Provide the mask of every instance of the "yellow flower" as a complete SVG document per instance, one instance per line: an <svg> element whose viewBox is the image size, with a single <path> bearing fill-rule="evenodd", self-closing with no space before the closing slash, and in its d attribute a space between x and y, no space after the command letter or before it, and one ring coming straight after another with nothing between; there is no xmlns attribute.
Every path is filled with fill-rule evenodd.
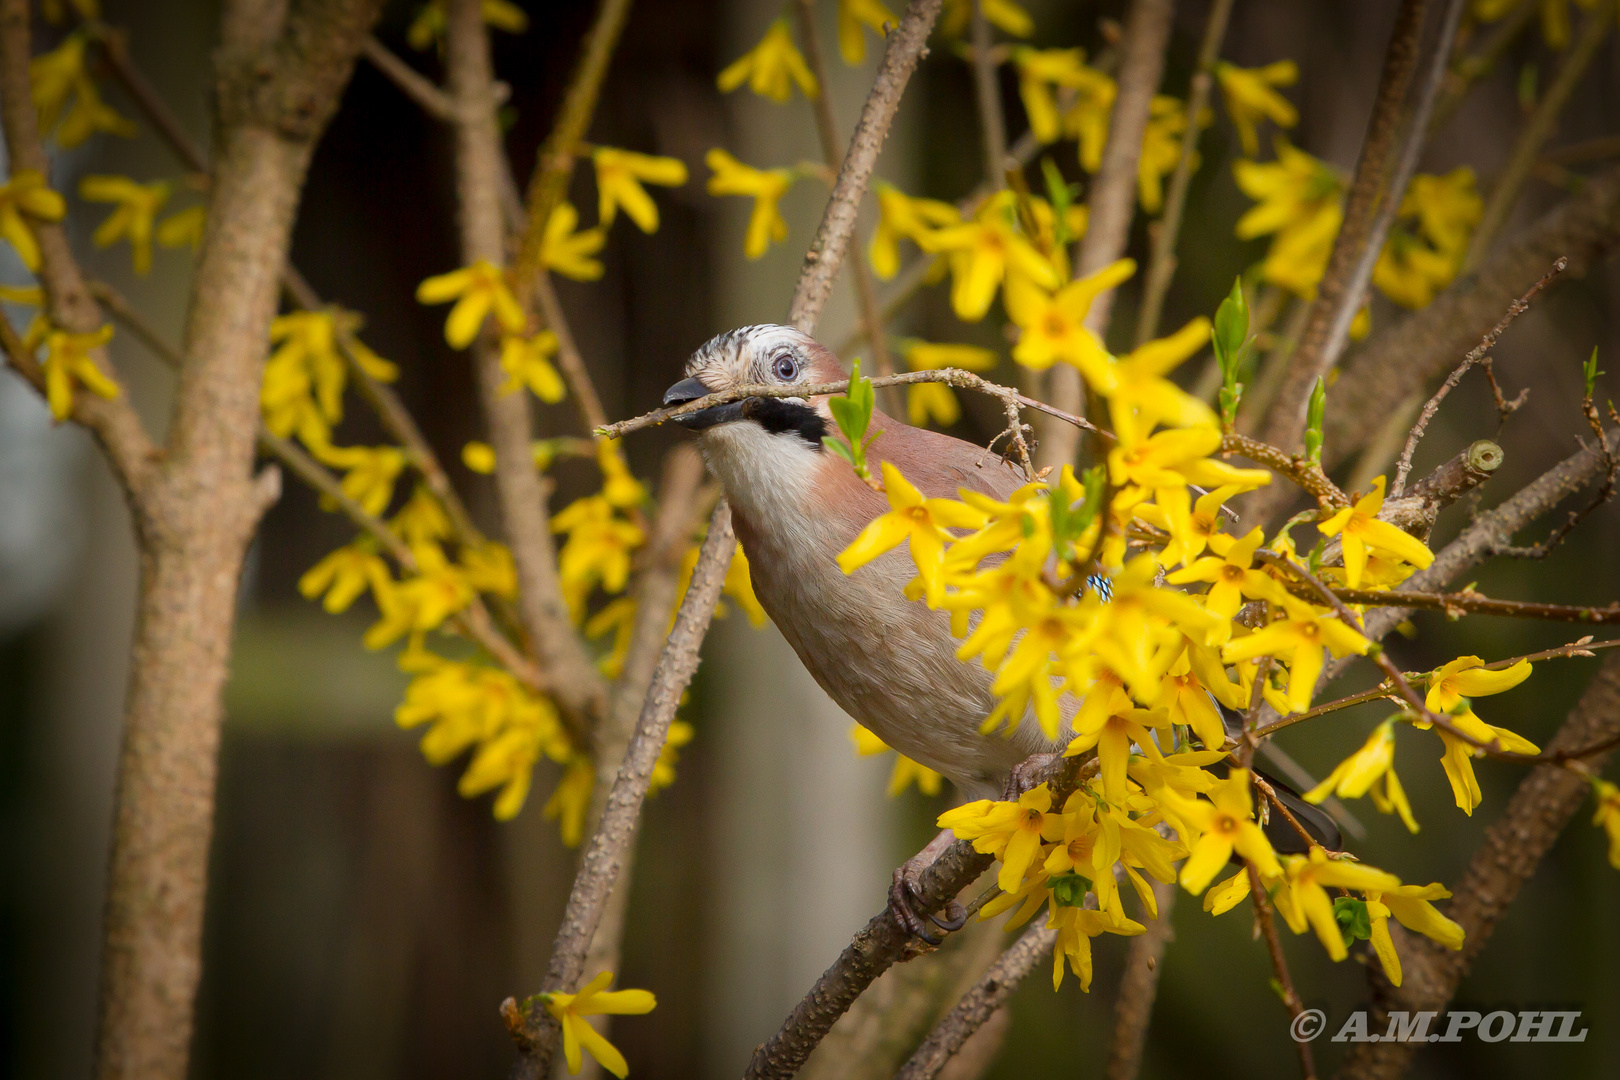
<svg viewBox="0 0 1620 1080"><path fill-rule="evenodd" d="M1424 706L1432 713L1448 714L1452 725L1482 743L1496 742L1504 751L1534 755L1540 751L1535 744L1508 729L1485 723L1474 714L1467 698L1503 692L1523 682L1531 672L1531 663L1525 659L1503 670L1485 670L1479 657L1465 656L1453 660L1431 674ZM1483 798L1472 765L1472 758L1484 752L1467 741L1442 730L1438 732L1445 748L1442 765L1451 784L1456 804L1469 816Z"/></svg>
<svg viewBox="0 0 1620 1080"><path fill-rule="evenodd" d="M691 742L695 735L695 730L692 725L680 720L672 720L663 745L649 777L649 795L672 785L676 777L675 768L678 762L680 749Z"/></svg>
<svg viewBox="0 0 1620 1080"><path fill-rule="evenodd" d="M1270 481L1270 472L1262 469L1241 469L1207 457L1219 447L1222 436L1216 427L1200 426L1190 428L1163 430L1131 446L1118 445L1109 451L1108 464L1111 478L1116 485L1134 484L1145 490L1177 489L1191 483L1207 487L1238 485L1246 488L1262 486Z"/></svg>
<svg viewBox="0 0 1620 1080"><path fill-rule="evenodd" d="M1439 913L1429 901L1447 898L1453 895L1437 882L1426 886L1403 885L1384 891L1374 889L1366 891L1368 912L1372 916L1370 941L1388 978L1397 987L1402 984L1401 965L1388 930L1388 920L1392 915L1408 929L1424 934L1451 950L1460 950L1465 939L1465 932L1460 925Z"/></svg>
<svg viewBox="0 0 1620 1080"><path fill-rule="evenodd" d="M988 520L983 513L958 500L942 498L926 498L887 460L881 466L886 496L892 509L869 523L860 534L837 558L840 569L848 575L902 543L909 541L910 552L924 586L929 605L937 607L944 596L943 567L945 546L955 538L948 530L954 528L977 529Z"/></svg>
<svg viewBox="0 0 1620 1080"><path fill-rule="evenodd" d="M502 337L500 364L509 377L498 390L502 395L513 393L526 386L541 400L550 403L561 401L566 393L560 376L547 358L555 354L559 343L556 336L549 328L529 337L513 334Z"/></svg>
<svg viewBox="0 0 1620 1080"><path fill-rule="evenodd" d="M724 150L716 148L709 150L704 160L713 173L706 187L710 195L736 195L753 197L754 202L746 233L744 248L745 256L750 259L760 258L768 249L771 242L781 242L787 238L788 229L777 204L796 179L794 173L787 169L759 170L743 164Z"/></svg>
<svg viewBox="0 0 1620 1080"><path fill-rule="evenodd" d="M375 595L381 614L380 620L366 631L362 641L368 649L380 649L408 633L423 633L437 628L448 618L465 608L475 596L457 568L450 565L437 546L423 546L414 552L418 565L418 573L384 593Z"/></svg>
<svg viewBox="0 0 1620 1080"><path fill-rule="evenodd" d="M1019 75L1019 88L1032 133L1042 144L1056 142L1062 133L1061 120L1052 91L1053 86L1079 89L1087 84L1087 69L1083 63L1084 53L1080 48L1042 50L1021 46L1013 49L1012 58Z"/></svg>
<svg viewBox="0 0 1620 1080"><path fill-rule="evenodd" d="M344 448L324 447L317 450L317 456L330 465L348 470L341 484L344 492L370 514L380 515L392 500L396 481L407 462L404 452L398 448L386 446L373 448L356 446Z"/></svg>
<svg viewBox="0 0 1620 1080"><path fill-rule="evenodd" d="M1411 833L1417 833L1419 829L1406 796L1393 768L1394 738L1393 730L1396 717L1391 717L1377 727L1360 750L1336 766L1326 779L1303 796L1309 803L1322 803L1330 793L1343 798L1357 798L1371 792L1375 803L1382 813L1396 812ZM1382 780L1382 789L1374 788Z"/></svg>
<svg viewBox="0 0 1620 1080"><path fill-rule="evenodd" d="M407 31L407 43L417 51L425 50L442 39L446 28L446 13L443 0L428 0L413 19ZM528 28L528 15L511 0L480 0L481 14L484 22L506 32L520 34Z"/></svg>
<svg viewBox="0 0 1620 1080"><path fill-rule="evenodd" d="M1162 178L1175 169L1179 161L1182 137L1189 121L1182 101L1172 97L1157 94L1151 101L1149 122L1146 127L1138 164L1138 192L1143 211L1152 214L1159 212L1163 203ZM1207 110L1196 119L1199 127L1207 126L1209 118ZM1194 154L1191 165L1196 169L1199 158Z"/></svg>
<svg viewBox="0 0 1620 1080"><path fill-rule="evenodd" d="M44 296L42 287L37 285L23 286L16 286L0 283L0 302L40 308L44 305Z"/></svg>
<svg viewBox="0 0 1620 1080"><path fill-rule="evenodd" d="M1331 166L1296 148L1280 136L1275 139L1276 161L1266 164L1241 160L1234 164L1234 175L1240 190L1260 203L1240 217L1236 227L1237 238L1245 240L1301 225L1319 214L1325 206L1336 205L1342 190L1342 180Z"/></svg>
<svg viewBox="0 0 1620 1080"><path fill-rule="evenodd" d="M1223 620L1231 620L1247 599L1280 599L1280 589L1274 579L1252 568L1253 556L1263 540L1262 530L1257 527L1244 537L1231 542L1222 556L1210 555L1199 558L1185 567L1167 575L1165 580L1173 585L1204 581L1210 584L1205 601L1206 610Z"/></svg>
<svg viewBox="0 0 1620 1080"><path fill-rule="evenodd" d="M1214 785L1210 794L1212 802L1197 802L1188 807L1186 816L1201 834L1181 869L1180 878L1183 887L1195 895L1203 891L1220 868L1226 864L1234 852L1253 864L1267 878L1282 871L1270 843L1253 819L1253 807L1248 769L1232 769L1228 777Z"/></svg>
<svg viewBox="0 0 1620 1080"><path fill-rule="evenodd" d="M464 545L459 552L459 564L465 583L476 591L493 594L509 600L516 600L518 590L515 565L510 551L503 543L488 541L481 545Z"/></svg>
<svg viewBox="0 0 1620 1080"><path fill-rule="evenodd" d="M554 993L542 995L547 1010L562 1025L565 1057L571 1074L578 1074L582 1065L581 1047L589 1051L605 1070L622 1079L627 1075L628 1066L622 1054L582 1018L596 1014L639 1015L652 1011L656 1004L655 996L646 990L605 991L613 975L605 971L599 974L576 994Z"/></svg>
<svg viewBox="0 0 1620 1080"><path fill-rule="evenodd" d="M1443 252L1460 252L1467 247L1472 231L1482 216L1482 201L1477 192L1475 174L1470 166L1462 166L1445 175L1418 174L1414 176L1405 194L1399 211L1402 218L1416 218L1423 235Z"/></svg>
<svg viewBox="0 0 1620 1080"><path fill-rule="evenodd" d="M1593 825L1602 825L1608 834L1609 844L1608 860L1615 869L1620 870L1620 789L1613 784L1602 780L1593 780L1593 793L1598 805L1592 821Z"/></svg>
<svg viewBox="0 0 1620 1080"><path fill-rule="evenodd" d="M657 206L641 184L648 183L671 187L684 185L688 178L687 168L680 159L653 156L607 147L596 147L592 153L599 196L599 225L608 226L615 220L618 209L622 208L644 233L654 233L660 224Z"/></svg>
<svg viewBox="0 0 1620 1080"><path fill-rule="evenodd" d="M1326 888L1331 887L1390 893L1401 887L1399 878L1364 864L1329 859L1321 846L1313 845L1307 856L1288 856L1284 865L1285 882L1275 895L1277 907L1294 933L1303 933L1307 926L1313 929L1333 960L1344 960L1348 952Z"/></svg>
<svg viewBox="0 0 1620 1080"><path fill-rule="evenodd" d="M400 536L412 548L446 539L452 534L451 523L438 499L423 485L418 485L405 504L389 521L390 528ZM477 553L477 548L470 548L463 552L464 562L468 552ZM486 548L497 548L499 544L489 543Z"/></svg>
<svg viewBox="0 0 1620 1080"><path fill-rule="evenodd" d="M1015 37L1028 38L1034 31L1034 20L1023 8L1010 0L981 0L984 16L990 24ZM947 37L959 37L966 28L971 18L973 0L946 0L945 10L940 20L941 30Z"/></svg>
<svg viewBox="0 0 1620 1080"><path fill-rule="evenodd" d="M1291 710L1301 712L1309 708L1316 680L1323 666L1322 648L1326 645L1337 657L1350 653L1365 654L1372 645L1363 635L1347 626L1333 613L1318 613L1287 596L1282 597L1289 613L1287 618L1270 624L1246 636L1232 640L1222 647L1222 659L1229 664L1269 654L1286 660L1289 670L1288 703Z"/></svg>
<svg viewBox="0 0 1620 1080"><path fill-rule="evenodd" d="M1433 553L1419 540L1390 523L1377 519L1384 500L1385 477L1380 476L1373 481L1371 490L1352 506L1340 510L1318 526L1318 531L1327 536L1341 535L1345 565L1347 587L1358 588L1365 569L1369 550L1385 553L1421 569L1428 567L1433 561Z"/></svg>
<svg viewBox="0 0 1620 1080"><path fill-rule="evenodd" d="M43 176L35 170L17 170L0 188L0 236L10 243L27 269L37 271L40 266L40 253L37 241L25 217L48 221L60 221L64 215L66 207L61 195L48 187Z"/></svg>
<svg viewBox="0 0 1620 1080"><path fill-rule="evenodd" d="M1306 300L1314 300L1342 222L1342 207L1336 202L1322 205L1313 215L1303 220L1298 226L1280 231L1274 238L1261 267L1261 276L1265 281L1279 286ZM1358 322L1351 325L1354 332L1359 325L1364 330L1367 323L1358 316Z"/></svg>
<svg viewBox="0 0 1620 1080"><path fill-rule="evenodd" d="M942 201L908 196L892 185L878 180L875 187L880 213L879 223L874 232L869 251L871 264L878 276L886 280L892 278L899 270L899 239L906 238L916 242L939 227L960 224L961 216L955 207Z"/></svg>
<svg viewBox="0 0 1620 1080"><path fill-rule="evenodd" d="M1436 250L1403 228L1393 227L1375 265L1372 281L1377 288L1397 304L1410 309L1424 308L1432 301L1437 291L1451 282L1460 268L1462 252L1451 254Z"/></svg>
<svg viewBox="0 0 1620 1080"><path fill-rule="evenodd" d="M1145 932L1144 926L1116 912L1089 910L1071 906L1060 906L1054 902L1049 905L1048 927L1059 930L1054 946L1053 991L1060 989L1065 970L1065 960L1081 981L1082 991L1089 991L1092 975L1090 939L1104 932L1133 936Z"/></svg>
<svg viewBox="0 0 1620 1080"><path fill-rule="evenodd" d="M940 792L943 778L938 772L895 751L896 757L886 792L890 798L896 797L914 782L921 794L933 797ZM891 750L875 733L857 723L851 726L850 735L858 754L862 756L873 756Z"/></svg>
<svg viewBox="0 0 1620 1080"><path fill-rule="evenodd" d="M579 281L596 281L604 275L604 268L601 262L592 257L605 245L606 235L602 226L575 231L579 219L578 210L566 201L554 207L543 234L541 249L541 261L547 268L565 277Z"/></svg>
<svg viewBox="0 0 1620 1080"><path fill-rule="evenodd" d="M55 129L57 143L64 148L73 148L97 132L105 132L131 138L138 132L135 124L105 104L95 83L85 68L86 36L80 31L68 36L59 47L30 61L29 70L32 98L39 116L39 130L43 136ZM74 102L63 117L63 110L71 95Z"/></svg>
<svg viewBox="0 0 1620 1080"><path fill-rule="evenodd" d="M505 333L516 334L526 330L527 318L509 288L503 270L486 260L479 260L472 265L424 280L417 289L416 299L423 304L436 304L456 301L446 322L445 338L453 348L465 348L476 338L487 316L493 311L498 324ZM555 211L547 227L547 236L558 219Z"/></svg>
<svg viewBox="0 0 1620 1080"><path fill-rule="evenodd" d="M103 398L113 399L119 396L119 386L104 373L91 354L91 350L98 349L109 341L114 330L109 324L91 333L77 334L38 323L24 344L31 352L42 343L47 351L42 365L46 386L46 397L53 417L57 422L67 418L72 411L75 383Z"/></svg>
<svg viewBox="0 0 1620 1080"><path fill-rule="evenodd" d="M576 500L552 518L551 531L569 535L558 555L558 570L565 599L576 622L582 619L586 602L592 589L599 585L609 594L621 593L627 584L633 553L644 540L644 532L631 522L617 516L614 506L601 494Z"/></svg>
<svg viewBox="0 0 1620 1080"><path fill-rule="evenodd" d="M83 178L79 188L80 197L88 201L115 204L116 208L95 231L92 238L96 247L107 247L126 237L132 246L134 271L141 275L148 273L151 265L152 241L155 214L166 202L171 192L171 185L163 180L142 186L126 176L93 175Z"/></svg>
<svg viewBox="0 0 1620 1080"><path fill-rule="evenodd" d="M1476 656L1461 656L1430 673L1425 706L1432 713L1453 714L1465 698L1494 695L1516 687L1527 679L1533 671L1530 660L1522 660L1504 669L1485 669L1483 660Z"/></svg>
<svg viewBox="0 0 1620 1080"><path fill-rule="evenodd" d="M1094 174L1100 166L1102 151L1107 139L1112 109L1117 96L1117 85L1112 78L1087 66L1082 70L1076 85L1077 95L1074 103L1063 119L1064 134L1077 140L1079 163L1084 171Z"/></svg>
<svg viewBox="0 0 1620 1080"><path fill-rule="evenodd" d="M1123 443L1134 442L1149 434L1160 423L1181 427L1217 424L1217 416L1202 401L1183 391L1165 376L1176 367L1200 351L1209 340L1211 327L1208 318L1199 315L1174 334L1145 343L1103 371L1109 378L1093 382L1094 388L1108 398L1115 433Z"/></svg>
<svg viewBox="0 0 1620 1080"><path fill-rule="evenodd" d="M563 775L542 811L543 820L557 820L561 841L568 847L577 847L582 839L584 823L595 781L595 771L590 759L584 756L575 756L569 760Z"/></svg>
<svg viewBox="0 0 1620 1080"><path fill-rule="evenodd" d="M193 251L199 247L206 228L206 206L196 205L171 215L157 225L154 235L159 246L168 248L190 247Z"/></svg>
<svg viewBox="0 0 1620 1080"><path fill-rule="evenodd" d="M954 311L963 321L974 322L984 317L1001 282L1028 282L1044 290L1057 289L1061 280L1049 261L1013 226L1013 214L1016 197L1010 190L988 199L973 221L947 227L917 239L924 251L950 253L953 278L951 300Z"/></svg>
<svg viewBox="0 0 1620 1080"><path fill-rule="evenodd" d="M788 102L795 84L807 98L815 99L819 91L817 82L795 44L786 19L778 18L757 45L723 70L716 79L720 92L730 92L747 82L752 93L781 103Z"/></svg>
<svg viewBox="0 0 1620 1080"><path fill-rule="evenodd" d="M881 37L886 36L887 26L898 25L898 19L878 0L838 0L838 37L841 56L846 64L853 66L861 64L865 58L866 47L862 26L868 27Z"/></svg>
<svg viewBox="0 0 1620 1080"><path fill-rule="evenodd" d="M623 456L621 439L599 439L596 444L596 455L598 467L604 478L602 494L610 506L622 509L637 506L646 501L647 494L643 485L634 478Z"/></svg>
<svg viewBox="0 0 1620 1080"><path fill-rule="evenodd" d="M988 370L994 366L997 357L990 350L967 344L938 344L911 339L902 343L902 355L909 369L914 371L956 368L973 371ZM924 426L934 422L945 428L960 419L960 406L950 387L940 383L921 383L907 387L908 422L915 426Z"/></svg>
<svg viewBox="0 0 1620 1080"><path fill-rule="evenodd" d="M1116 689L1113 704L1099 726L1079 730L1064 751L1064 756L1076 756L1094 748L1100 767L1101 786L1105 797L1110 804L1121 805L1128 795L1126 769L1134 747L1156 762L1163 759L1149 728L1161 726L1166 722L1166 714L1157 710L1132 708L1129 697Z"/></svg>
<svg viewBox="0 0 1620 1080"><path fill-rule="evenodd" d="M1097 296L1120 285L1134 273L1135 261L1123 258L1089 276L1073 281L1050 293L1033 280L1021 276L1010 281L1006 293L1006 305L1010 319L1020 327L1019 339L1011 354L1014 360L1027 367L1043 371L1059 359L1078 368L1094 386L1111 386L1111 361L1098 335L1083 324Z"/></svg>
<svg viewBox="0 0 1620 1080"><path fill-rule="evenodd" d="M1269 118L1282 128L1292 128L1298 121L1298 110L1275 89L1294 85L1298 78L1298 67L1293 60L1283 60L1257 68L1244 69L1223 61L1216 63L1215 74L1224 96L1227 112L1238 132L1244 155L1251 158L1258 153L1257 124L1263 119Z"/></svg>
<svg viewBox="0 0 1620 1080"><path fill-rule="evenodd" d="M997 883L1006 892L1015 892L1042 851L1042 829L1051 815L1052 795L1048 784L1042 783L1013 802L982 800L968 803L940 815L937 822L939 828L952 830L958 838L971 841L976 851L994 856L1002 862Z"/></svg>
<svg viewBox="0 0 1620 1080"><path fill-rule="evenodd" d="M751 579L751 568L748 560L739 543L735 551L722 585L723 594L733 599L754 628L763 627L767 619L767 614L755 595ZM688 568L686 575L689 582L691 572ZM684 588L680 591L684 597Z"/></svg>
<svg viewBox="0 0 1620 1080"><path fill-rule="evenodd" d="M348 609L356 598L369 589L375 593L386 592L393 582L387 564L376 552L375 543L365 538L333 551L301 576L297 584L298 591L308 600L324 594L323 607L330 613L340 613Z"/></svg>

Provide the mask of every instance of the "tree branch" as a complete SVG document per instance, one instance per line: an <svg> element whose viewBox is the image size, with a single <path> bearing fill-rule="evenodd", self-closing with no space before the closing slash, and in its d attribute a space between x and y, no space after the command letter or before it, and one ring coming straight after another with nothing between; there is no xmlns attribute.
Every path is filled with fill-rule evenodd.
<svg viewBox="0 0 1620 1080"><path fill-rule="evenodd" d="M622 765L614 781L600 823L582 857L552 951L541 993L575 990L584 974L585 958L622 862L633 840L653 768L662 749L679 700L697 666L700 647L718 599L735 542L728 506L722 502L715 510L688 591L660 655ZM520 1056L513 1077L530 1080L547 1076L560 1030L538 995L524 1004L519 1035ZM503 1005L503 1013L511 1016L516 1004Z"/></svg>
<svg viewBox="0 0 1620 1080"><path fill-rule="evenodd" d="M528 649L545 675L547 689L577 736L589 731L607 710L608 690L576 634L562 592L547 509L547 491L533 464L531 412L526 391L502 392L507 376L500 363L498 338L486 330L473 345L474 365L495 458L495 479L505 537L513 555L519 584L519 610L528 638ZM504 159L495 111L488 35L478 0L455 0L447 10L446 57L449 93L456 106L456 176L463 266L484 259L499 266L505 259L506 232L500 203L500 177Z"/></svg>
<svg viewBox="0 0 1620 1080"><path fill-rule="evenodd" d="M972 1035L1003 1006L1027 975L1044 959L1050 956L1058 932L1037 921L1018 938L938 1023L896 1076L895 1080L932 1080Z"/></svg>
<svg viewBox="0 0 1620 1080"><path fill-rule="evenodd" d="M1120 258L1126 249L1137 200L1138 167L1144 133L1150 116L1151 103L1160 86L1173 15L1172 0L1131 0L1125 20L1118 76L1118 88L1099 168L1088 194L1089 224L1076 256L1075 273L1077 279L1099 271ZM1054 407L1066 413L1082 412L1083 388L1078 369L1062 363L1050 371L1048 394ZM1078 432L1048 424L1041 433L1039 464L1058 468L1073 461L1078 447ZM1112 289L1093 299L1085 325L1101 338L1108 328L1114 295Z"/></svg>
<svg viewBox="0 0 1620 1080"><path fill-rule="evenodd" d="M1178 890L1175 883L1152 881L1158 916L1146 922L1145 932L1131 939L1127 948L1126 964L1115 1005L1115 1025L1105 1077L1109 1080L1135 1080L1139 1073L1161 973L1163 956L1174 935L1171 915Z"/></svg>
<svg viewBox="0 0 1620 1080"><path fill-rule="evenodd" d="M1373 235L1382 202L1399 202L1402 193L1386 183L1400 114L1416 67L1427 0L1402 0L1392 31L1371 116L1347 198L1343 220L1305 330L1262 429L1263 441L1290 449L1298 444L1304 427L1306 406L1311 389L1337 358L1334 342L1342 349L1342 335L1336 332L1342 320L1345 333L1361 299L1355 278L1364 253L1370 250L1374 259L1383 239ZM1410 137L1421 145L1427 125L1413 124ZM1446 57L1442 52L1436 65L1443 71ZM1270 506L1263 495L1255 502Z"/></svg>

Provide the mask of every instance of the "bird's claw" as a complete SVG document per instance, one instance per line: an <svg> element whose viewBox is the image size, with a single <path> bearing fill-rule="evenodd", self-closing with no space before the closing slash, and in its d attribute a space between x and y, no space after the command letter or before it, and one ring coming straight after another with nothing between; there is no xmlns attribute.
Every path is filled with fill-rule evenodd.
<svg viewBox="0 0 1620 1080"><path fill-rule="evenodd" d="M910 933L930 945L937 946L944 940L930 928L928 923L947 933L959 930L968 922L969 914L959 902L952 899L941 912L927 912L920 916L918 912L920 897L920 882L917 871L909 863L895 870L888 897L889 907L903 927Z"/></svg>

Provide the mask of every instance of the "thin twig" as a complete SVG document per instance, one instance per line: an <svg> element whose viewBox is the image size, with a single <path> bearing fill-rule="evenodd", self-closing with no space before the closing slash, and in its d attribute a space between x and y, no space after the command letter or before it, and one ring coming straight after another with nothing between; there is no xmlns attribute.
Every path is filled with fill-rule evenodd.
<svg viewBox="0 0 1620 1080"><path fill-rule="evenodd" d="M1215 67L1226 32L1234 0L1214 0L1207 17L1196 68L1190 82L1186 108L1187 121L1175 170L1166 191L1163 213L1152 229L1152 243L1135 334L1135 343L1138 347L1155 337L1166 296L1177 267L1176 248L1192 176L1200 127L1197 119L1207 106L1213 89Z"/></svg>
<svg viewBox="0 0 1620 1080"><path fill-rule="evenodd" d="M1464 272L1472 270L1479 262L1507 220L1533 170L1545 142L1555 131L1559 115L1572 97L1587 69L1596 57L1615 20L1613 11L1604 6L1588 15L1581 32L1523 129L1511 152L1506 166L1493 187L1463 260Z"/></svg>
<svg viewBox="0 0 1620 1080"><path fill-rule="evenodd" d="M544 232L553 210L565 197L579 145L586 136L613 53L629 15L632 0L602 0L595 19L584 41L581 58L571 77L565 97L549 135L539 149L537 164L527 192L528 221L513 262L513 277L522 289L540 267Z"/></svg>
<svg viewBox="0 0 1620 1080"><path fill-rule="evenodd" d="M1318 465L1301 456L1289 455L1280 449L1244 435L1229 433L1223 436L1219 452L1226 454L1236 453L1287 477L1315 498L1322 507L1340 508L1350 505L1350 498L1329 479Z"/></svg>
<svg viewBox="0 0 1620 1080"><path fill-rule="evenodd" d="M939 1021L896 1076L894 1080L932 1080L980 1027L1002 1006L1030 972L1051 953L1058 931L1037 922L1023 933Z"/></svg>
<svg viewBox="0 0 1620 1080"><path fill-rule="evenodd" d="M588 430L593 431L607 424L606 414L588 369L569 326L549 273L542 267L531 279L532 290L543 319L558 339L557 360L569 392Z"/></svg>
<svg viewBox="0 0 1620 1080"><path fill-rule="evenodd" d="M1282 999L1291 1016L1291 1023L1297 1022L1304 1012L1303 1004L1294 986L1281 946L1270 902L1261 878L1253 863L1245 861L1245 866L1249 877L1251 901L1254 909L1256 922L1264 938ZM1295 1042L1305 1080L1314 1080L1316 1073L1313 1057L1308 1040L1295 1038Z"/></svg>
<svg viewBox="0 0 1620 1080"><path fill-rule="evenodd" d="M795 5L805 59L822 90L810 101L824 161L830 169L836 170L840 167L843 149L831 103L831 83L815 21L815 10L812 0L796 0ZM871 370L879 375L890 375L896 371L889 347L870 269L862 252L863 244L858 225L852 227L850 243L856 254L849 262L861 323L860 332L871 345L872 357ZM885 412L898 416L902 404L898 391L891 388L885 391L881 401Z"/></svg>
<svg viewBox="0 0 1620 1080"><path fill-rule="evenodd" d="M677 406L653 410L640 416L606 425L595 432L599 435L616 438L646 428L655 426L710 407L755 397L766 398L811 397L842 393L848 389L848 381L814 384L761 384L729 388ZM971 372L954 368L942 368L908 372L870 380L875 388L933 382L976 391L1049 415L1112 441L1114 437L1081 417L1066 413L1008 387L995 384Z"/></svg>
<svg viewBox="0 0 1620 1080"><path fill-rule="evenodd" d="M1410 432L1398 460L1395 476L1389 492L1390 497L1397 498L1402 495L1417 445L1442 401L1457 384L1470 367L1482 362L1509 325L1529 308L1530 301L1568 267L1568 257L1560 257L1544 275L1522 295L1512 302L1503 316L1482 338L1425 404Z"/></svg>
<svg viewBox="0 0 1620 1080"><path fill-rule="evenodd" d="M587 952L635 831L654 767L663 748L678 702L698 664L700 647L713 614L735 544L729 508L723 501L715 511L686 595L660 655L635 728L600 821L581 859L551 954L541 993L572 990L580 984ZM536 1080L547 1075L560 1030L538 995L526 1003L516 1080Z"/></svg>

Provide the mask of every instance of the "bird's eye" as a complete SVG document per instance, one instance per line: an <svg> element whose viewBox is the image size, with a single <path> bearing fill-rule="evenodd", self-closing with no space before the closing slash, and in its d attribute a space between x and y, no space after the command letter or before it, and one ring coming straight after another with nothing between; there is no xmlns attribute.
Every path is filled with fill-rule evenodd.
<svg viewBox="0 0 1620 1080"><path fill-rule="evenodd" d="M799 366L795 357L790 353L782 353L773 361L773 373L780 381L791 382L799 373Z"/></svg>

